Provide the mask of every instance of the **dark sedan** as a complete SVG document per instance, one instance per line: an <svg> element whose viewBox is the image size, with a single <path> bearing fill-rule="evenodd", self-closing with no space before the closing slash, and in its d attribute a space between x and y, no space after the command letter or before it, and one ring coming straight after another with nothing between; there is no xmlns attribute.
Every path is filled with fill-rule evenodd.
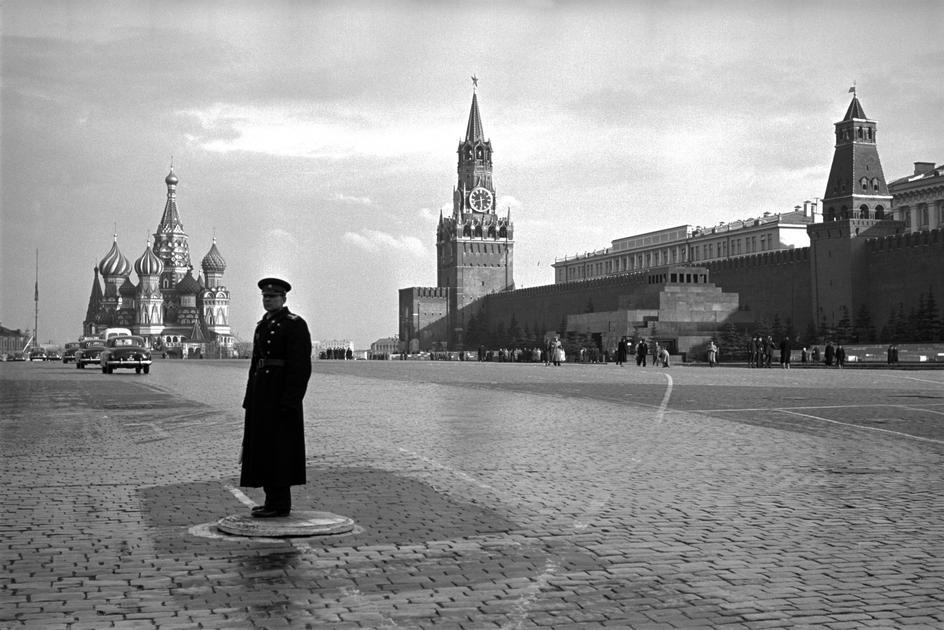
<svg viewBox="0 0 944 630"><path fill-rule="evenodd" d="M151 366L151 354L143 337L132 335L121 335L107 340L105 349L101 354L100 361L102 372L106 374L111 374L115 368L133 368L138 373L148 374Z"/></svg>
<svg viewBox="0 0 944 630"><path fill-rule="evenodd" d="M100 364L100 355L104 350L104 342L99 339L82 341L79 348L75 353L75 360L77 369L83 369L87 364Z"/></svg>
<svg viewBox="0 0 944 630"><path fill-rule="evenodd" d="M75 361L75 356L76 352L80 349L81 345L79 342L67 342L65 346L64 350L62 354L62 362L67 363Z"/></svg>

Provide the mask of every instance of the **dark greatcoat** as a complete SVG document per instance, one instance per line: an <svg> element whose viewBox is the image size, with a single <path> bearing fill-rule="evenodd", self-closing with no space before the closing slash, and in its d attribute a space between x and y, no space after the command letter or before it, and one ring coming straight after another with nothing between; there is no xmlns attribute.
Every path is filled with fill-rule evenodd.
<svg viewBox="0 0 944 630"><path fill-rule="evenodd" d="M246 411L242 449L240 486L247 487L302 485L306 483L306 462L304 432L303 402L311 372L311 338L306 322L285 307L259 322L255 330L252 358L243 406ZM257 367L262 359L283 361L285 365Z"/></svg>

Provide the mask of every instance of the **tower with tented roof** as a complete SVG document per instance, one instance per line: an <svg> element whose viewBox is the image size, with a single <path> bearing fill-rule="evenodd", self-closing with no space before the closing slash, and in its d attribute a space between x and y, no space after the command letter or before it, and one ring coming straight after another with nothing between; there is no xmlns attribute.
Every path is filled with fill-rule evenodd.
<svg viewBox="0 0 944 630"><path fill-rule="evenodd" d="M473 77L473 95L465 135L458 145L457 183L453 191L453 209L449 216L440 216L437 232L437 287L448 289L449 347L461 348L470 317L473 303L488 294L514 289L513 268L513 256L514 244L510 208L503 214L499 214L493 180L493 145L485 136L477 96L477 79Z"/></svg>
<svg viewBox="0 0 944 630"><path fill-rule="evenodd" d="M867 304L868 269L864 258L866 239L895 234L901 227L892 220L890 210L892 198L888 190L877 148L877 122L867 117L859 98L852 87L853 96L843 119L834 125L835 148L822 203L823 222L809 225L813 316L817 326L829 328L846 318L851 319Z"/></svg>

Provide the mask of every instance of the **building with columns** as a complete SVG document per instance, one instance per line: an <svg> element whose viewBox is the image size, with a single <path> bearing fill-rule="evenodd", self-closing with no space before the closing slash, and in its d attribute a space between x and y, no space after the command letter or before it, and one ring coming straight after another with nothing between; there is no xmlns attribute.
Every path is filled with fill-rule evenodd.
<svg viewBox="0 0 944 630"><path fill-rule="evenodd" d="M641 272L654 268L687 263L700 264L763 252L789 250L809 246L807 226L821 220L817 202L808 200L788 212L780 213L765 212L759 217L723 222L711 227L682 225L620 238L612 241L610 247L594 251L556 259L554 265L556 284Z"/></svg>
<svg viewBox="0 0 944 630"><path fill-rule="evenodd" d="M125 327L146 338L154 349L184 354L200 352L211 343L230 354L235 341L229 325L230 294L223 282L226 263L219 251L214 237L208 252L201 261L201 271L194 277L188 236L184 230L177 205L177 185L179 181L172 167L165 179L167 194L163 213L153 238L153 245L149 240L143 252L132 265L120 250L116 233L111 248L96 266L83 331L84 336L94 336L109 327ZM137 284L131 278L132 269L138 277Z"/></svg>
<svg viewBox="0 0 944 630"><path fill-rule="evenodd" d="M934 162L914 162L914 174L893 181L887 186L892 197L892 210L895 219L904 223L907 232L917 232L944 228L944 165L936 166Z"/></svg>

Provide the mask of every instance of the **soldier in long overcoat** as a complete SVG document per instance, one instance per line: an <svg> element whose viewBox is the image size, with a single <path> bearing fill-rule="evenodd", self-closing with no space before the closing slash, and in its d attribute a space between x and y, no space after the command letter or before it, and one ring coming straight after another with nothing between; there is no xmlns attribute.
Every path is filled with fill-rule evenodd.
<svg viewBox="0 0 944 630"><path fill-rule="evenodd" d="M290 486L306 484L306 465L303 402L311 372L311 340L306 321L285 307L286 293L292 288L289 283L276 278L266 278L259 281L265 315L255 328L252 357L243 405L246 411L242 447L240 486L263 487L266 496L265 505L253 508L253 516L261 518L287 516L291 509Z"/></svg>

